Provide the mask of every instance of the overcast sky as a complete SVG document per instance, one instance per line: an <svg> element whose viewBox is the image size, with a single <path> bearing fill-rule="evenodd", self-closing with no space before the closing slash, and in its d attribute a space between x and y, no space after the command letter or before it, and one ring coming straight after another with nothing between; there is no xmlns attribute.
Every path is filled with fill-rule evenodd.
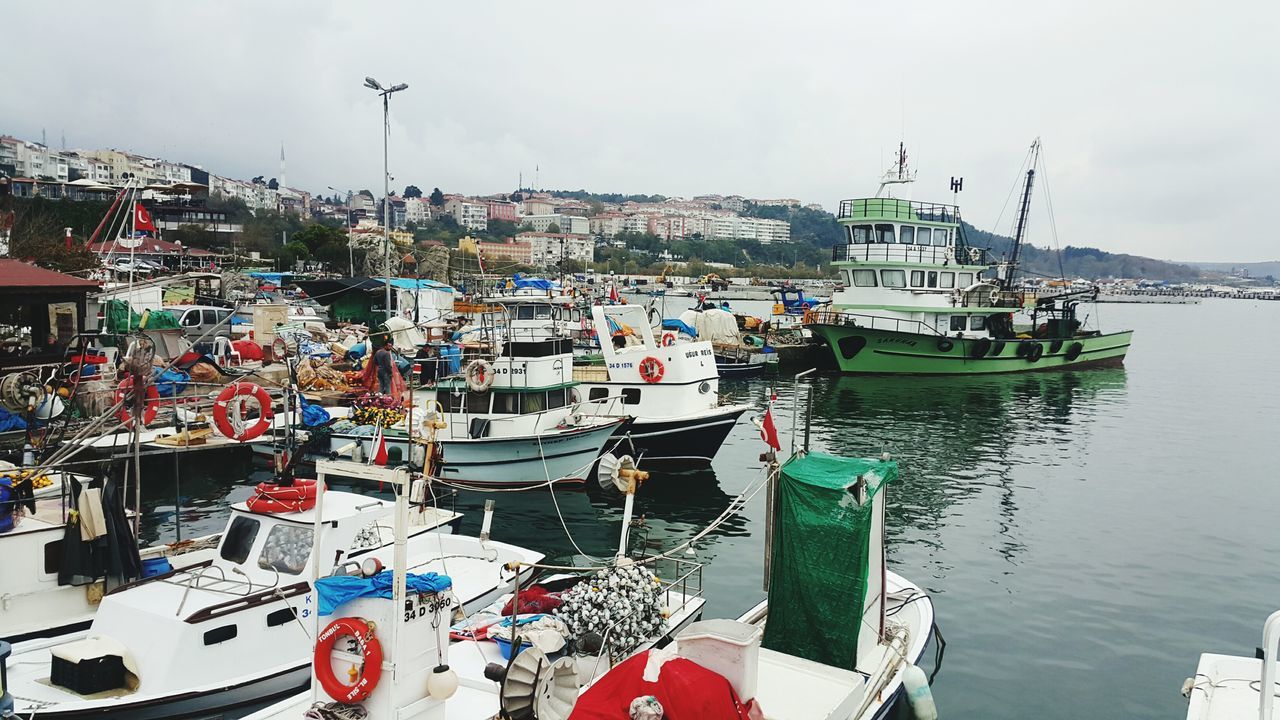
<svg viewBox="0 0 1280 720"><path fill-rule="evenodd" d="M1280 258L1275 232L1258 214L1280 197L1280 143L1277 139L1280 3L994 2L881 3L675 2L660 3L544 2L533 3L93 2L4 3L5 69L0 75L0 132L59 145L64 132L68 148L114 147L196 164L229 177L278 176L280 143L286 146L289 185L309 190L380 188L381 114L376 94L360 86L365 75L411 87L392 99L391 171L398 189L409 183L450 192L485 193L514 190L521 170L530 185L538 165L540 187L690 196L705 193L797 198L833 209L840 198L872 195L901 137L919 174L915 199L949 201L949 176L963 175L962 214L979 227L1009 232L1013 201L995 225L1032 138L1042 137L1060 242L1176 260L1253 261ZM1053 244L1043 193L1037 194L1029 239L1045 247Z"/></svg>

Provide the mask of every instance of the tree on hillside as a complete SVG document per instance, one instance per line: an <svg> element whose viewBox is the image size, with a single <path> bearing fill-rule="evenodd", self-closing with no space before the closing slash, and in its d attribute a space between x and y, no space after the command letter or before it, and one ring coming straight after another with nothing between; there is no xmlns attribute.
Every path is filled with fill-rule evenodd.
<svg viewBox="0 0 1280 720"><path fill-rule="evenodd" d="M548 233L557 234L561 233L561 229L559 224L553 222L548 225L546 232Z"/></svg>
<svg viewBox="0 0 1280 720"><path fill-rule="evenodd" d="M361 189L357 194L361 196L366 197L372 200L374 197L373 193L367 189Z"/></svg>
<svg viewBox="0 0 1280 720"><path fill-rule="evenodd" d="M280 188L279 183L277 179L273 177L268 181L267 185L269 189L274 190L279 190Z"/></svg>
<svg viewBox="0 0 1280 720"><path fill-rule="evenodd" d="M73 240L71 248L67 249L62 226L52 204L31 204L23 203L16 206L13 211L13 224L10 236L10 257L62 272L71 272L99 267L99 258L88 249L82 237L78 242Z"/></svg>
<svg viewBox="0 0 1280 720"><path fill-rule="evenodd" d="M432 192L429 199L431 205L438 207L445 205L445 199L443 194L437 186Z"/></svg>
<svg viewBox="0 0 1280 720"><path fill-rule="evenodd" d="M422 190L415 185L408 185L405 189L403 195L404 198L419 198L423 196Z"/></svg>

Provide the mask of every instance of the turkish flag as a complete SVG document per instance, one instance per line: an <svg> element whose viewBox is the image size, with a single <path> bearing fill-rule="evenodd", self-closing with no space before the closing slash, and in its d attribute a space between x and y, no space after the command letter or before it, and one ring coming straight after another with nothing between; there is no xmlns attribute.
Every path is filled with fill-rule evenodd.
<svg viewBox="0 0 1280 720"><path fill-rule="evenodd" d="M766 442L769 447L776 451L780 451L781 448L776 427L772 418L771 405L767 409L761 424L761 439Z"/></svg>
<svg viewBox="0 0 1280 720"><path fill-rule="evenodd" d="M372 442L369 463L384 466L388 463L388 456L385 438L383 434L381 426L379 424L377 432Z"/></svg>
<svg viewBox="0 0 1280 720"><path fill-rule="evenodd" d="M136 231L148 231L154 235L157 233L157 229L153 222L151 217L145 208L139 203L135 203L135 213L134 226Z"/></svg>

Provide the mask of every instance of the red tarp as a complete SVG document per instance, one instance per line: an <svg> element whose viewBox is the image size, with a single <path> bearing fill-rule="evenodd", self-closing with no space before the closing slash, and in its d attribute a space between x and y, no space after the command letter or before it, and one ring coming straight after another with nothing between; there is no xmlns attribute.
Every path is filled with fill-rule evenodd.
<svg viewBox="0 0 1280 720"><path fill-rule="evenodd" d="M616 720L630 717L629 708L634 699L649 695L656 697L664 709L664 720L749 720L748 709L737 697L729 682L723 677L687 659L676 657L665 662L661 667L657 682L646 682L643 677L649 654L648 650L627 660L615 667L580 696L568 720Z"/></svg>
<svg viewBox="0 0 1280 720"><path fill-rule="evenodd" d="M258 360L262 360L264 357L263 348L255 342L248 340L238 340L232 342L232 346L235 351L240 354L242 361Z"/></svg>

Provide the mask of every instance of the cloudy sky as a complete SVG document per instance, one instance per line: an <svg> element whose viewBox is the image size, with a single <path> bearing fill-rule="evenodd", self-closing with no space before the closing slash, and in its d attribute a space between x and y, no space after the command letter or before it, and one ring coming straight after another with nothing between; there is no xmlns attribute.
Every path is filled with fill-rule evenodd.
<svg viewBox="0 0 1280 720"><path fill-rule="evenodd" d="M520 172L545 188L688 195L714 193L797 198L833 209L840 198L870 195L901 137L919 174L915 198L948 201L949 176L964 175L963 212L977 226L1008 232L1013 202L1000 214L1032 138L1042 137L1059 242L1177 260L1252 261L1280 258L1274 233L1256 215L1280 194L1280 145L1273 124L1280 108L1280 50L1274 42L1280 3L997 2L859 3L697 2L621 3L544 1L539 3L89 2L5 3L6 69L0 76L0 132L38 141L44 129L52 146L114 147L196 164L230 177L277 176L281 141L287 150L289 184L314 191L380 186L381 112L374 93L360 86L365 75L411 87L392 99L391 172L399 189L408 183L469 194L513 190ZM1043 194L1029 232L1033 243L1053 245Z"/></svg>

